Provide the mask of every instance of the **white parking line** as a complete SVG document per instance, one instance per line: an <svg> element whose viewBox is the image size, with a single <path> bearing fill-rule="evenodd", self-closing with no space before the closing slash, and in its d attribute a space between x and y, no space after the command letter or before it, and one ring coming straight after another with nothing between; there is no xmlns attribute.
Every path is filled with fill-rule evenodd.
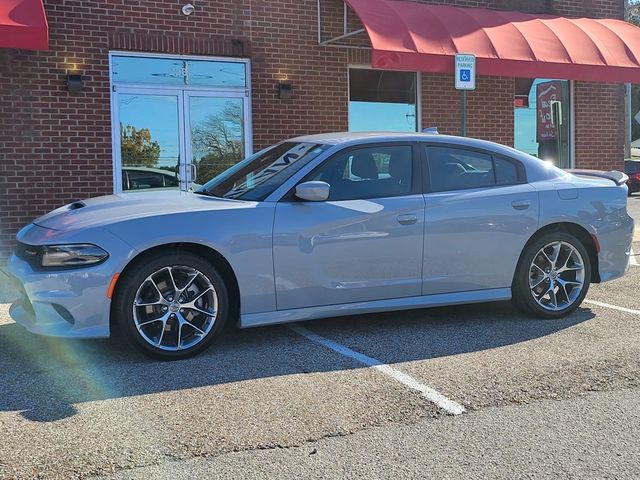
<svg viewBox="0 0 640 480"><path fill-rule="evenodd" d="M640 310L635 310L626 308L597 301L585 299L584 302L585 303L591 304L607 308L624 312L629 313L640 315Z"/></svg>
<svg viewBox="0 0 640 480"><path fill-rule="evenodd" d="M630 254L630 265L635 266L640 266L640 263L639 263L636 255L633 250L634 249L631 249Z"/></svg>
<svg viewBox="0 0 640 480"><path fill-rule="evenodd" d="M408 387L419 392L423 397L451 415L460 415L466 411L462 405L454 401L449 399L432 388L421 383L412 377L374 358L367 356L319 335L297 324L289 324L288 328L305 337L313 342L326 347L342 355L352 358L359 362L377 370L389 376Z"/></svg>

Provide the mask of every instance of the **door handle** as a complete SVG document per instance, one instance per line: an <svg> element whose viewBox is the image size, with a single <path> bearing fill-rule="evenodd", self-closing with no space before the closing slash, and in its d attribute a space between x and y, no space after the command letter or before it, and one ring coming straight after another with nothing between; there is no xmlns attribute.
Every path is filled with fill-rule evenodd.
<svg viewBox="0 0 640 480"><path fill-rule="evenodd" d="M191 176L190 178L185 178L185 190L192 191L193 191L193 184L195 181L197 177L197 167L193 162L189 164Z"/></svg>
<svg viewBox="0 0 640 480"><path fill-rule="evenodd" d="M525 210L529 208L531 204L531 202L527 200L516 200L512 202L512 207L516 210Z"/></svg>
<svg viewBox="0 0 640 480"><path fill-rule="evenodd" d="M413 214L406 214L402 215L399 215L397 218L398 223L402 225L411 225L416 223L417 221L417 215Z"/></svg>

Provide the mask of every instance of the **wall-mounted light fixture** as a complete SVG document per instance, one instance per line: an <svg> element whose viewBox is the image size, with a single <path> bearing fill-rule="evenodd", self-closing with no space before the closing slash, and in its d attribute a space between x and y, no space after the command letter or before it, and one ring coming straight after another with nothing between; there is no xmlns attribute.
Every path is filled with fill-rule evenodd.
<svg viewBox="0 0 640 480"><path fill-rule="evenodd" d="M68 91L73 92L77 92L82 91L83 87L83 79L82 74L76 73L67 73L67 85Z"/></svg>
<svg viewBox="0 0 640 480"><path fill-rule="evenodd" d="M181 9L182 14L186 16L188 16L194 13L195 11L195 7L193 4L189 3L186 3Z"/></svg>
<svg viewBox="0 0 640 480"><path fill-rule="evenodd" d="M293 94L293 86L290 81L280 80L277 85L278 95L280 99L290 99Z"/></svg>

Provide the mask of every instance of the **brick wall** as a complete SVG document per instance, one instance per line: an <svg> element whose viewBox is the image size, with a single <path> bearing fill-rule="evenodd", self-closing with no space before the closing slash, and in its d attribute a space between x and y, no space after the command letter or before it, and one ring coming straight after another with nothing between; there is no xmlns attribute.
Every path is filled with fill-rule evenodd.
<svg viewBox="0 0 640 480"><path fill-rule="evenodd" d="M198 0L196 13L188 18L180 14L182 0L44 0L50 28L50 51L38 52L0 49L0 256L10 245L17 229L37 216L71 200L112 192L112 163L108 65L108 50L121 50L244 57L252 58L253 148L258 149L286 137L305 133L347 129L347 64L369 63L368 51L320 47L317 42L316 0ZM623 115L622 90L619 86L578 83L576 87L576 122L578 166L618 166L622 156ZM478 79L478 91L469 94L469 134L512 145L513 141L513 79L485 77ZM622 1L613 0L460 0L426 2L571 15L622 17ZM437 125L443 133L458 133L459 95L450 88L453 81L450 75L424 74L421 89L423 126ZM342 29L342 0L322 0L324 38ZM69 93L64 82L67 70L81 70L86 81L83 92ZM283 101L276 96L277 80L286 78L294 84L294 98ZM351 15L348 22L357 24L357 20Z"/></svg>
<svg viewBox="0 0 640 480"><path fill-rule="evenodd" d="M512 146L514 142L514 113L513 109L514 87L514 78L486 77L479 77L477 81L477 90L468 93L467 112L467 135L473 137L489 140ZM444 74L424 73L422 77L422 121L423 127L437 126L440 133L445 134L458 135L460 131L460 92L453 89L454 79L452 74Z"/></svg>
<svg viewBox="0 0 640 480"><path fill-rule="evenodd" d="M622 170L624 155L624 110L624 86L579 82L575 83L575 109L576 123L575 127L576 143L575 159L577 167L606 170L611 169Z"/></svg>

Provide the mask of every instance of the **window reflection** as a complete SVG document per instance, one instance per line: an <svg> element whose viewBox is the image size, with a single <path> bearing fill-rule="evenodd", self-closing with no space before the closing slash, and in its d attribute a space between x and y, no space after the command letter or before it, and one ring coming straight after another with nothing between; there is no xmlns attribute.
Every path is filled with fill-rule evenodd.
<svg viewBox="0 0 640 480"><path fill-rule="evenodd" d="M349 131L417 131L416 85L416 74L412 72L401 72L366 69L349 69Z"/></svg>
<svg viewBox="0 0 640 480"><path fill-rule="evenodd" d="M197 174L196 183L202 185L245 157L244 144L243 99L239 98L190 97L190 114L193 156L192 160L196 167Z"/></svg>
<svg viewBox="0 0 640 480"><path fill-rule="evenodd" d="M545 160L550 160L560 168L570 168L571 164L570 141L570 81L560 80L536 79L531 84L528 95L520 98L516 94L515 121L515 148Z"/></svg>
<svg viewBox="0 0 640 480"><path fill-rule="evenodd" d="M151 95L119 94L120 126L120 150L121 154L123 190L137 190L153 188L177 188L180 156L180 143L178 121L178 97L171 95Z"/></svg>
<svg viewBox="0 0 640 480"><path fill-rule="evenodd" d="M167 58L147 58L132 56L114 56L112 60L112 73L114 82L127 83L161 84L166 85L192 85L218 87L246 87L246 71L244 62L233 62L198 60L187 60Z"/></svg>

